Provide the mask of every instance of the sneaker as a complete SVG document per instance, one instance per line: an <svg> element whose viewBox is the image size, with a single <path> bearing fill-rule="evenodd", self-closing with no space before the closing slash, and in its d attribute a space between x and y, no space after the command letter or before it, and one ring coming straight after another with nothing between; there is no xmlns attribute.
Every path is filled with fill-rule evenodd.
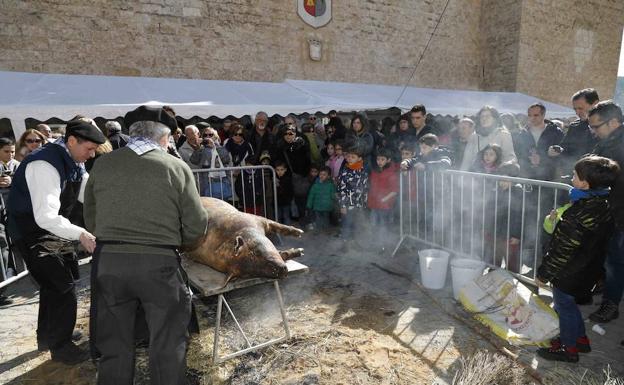
<svg viewBox="0 0 624 385"><path fill-rule="evenodd" d="M562 345L557 348L552 347L550 348L540 348L537 352L538 356L550 361L558 361L575 363L579 361L578 352L576 348L567 348Z"/></svg>
<svg viewBox="0 0 624 385"><path fill-rule="evenodd" d="M51 357L53 361L59 362L63 363L67 365L76 365L87 360L89 357L89 352L80 348L72 342L69 342L57 349L51 350Z"/></svg>
<svg viewBox="0 0 624 385"><path fill-rule="evenodd" d="M603 302L598 310L594 312L589 315L589 319L597 323L607 323L618 318L619 316L618 306L612 302L607 300Z"/></svg>
<svg viewBox="0 0 624 385"><path fill-rule="evenodd" d="M591 346L588 337L584 336L582 337L577 338L576 343L576 347L579 353L587 353L591 352ZM560 338L555 338L550 341L551 345L551 348L558 349L562 346Z"/></svg>

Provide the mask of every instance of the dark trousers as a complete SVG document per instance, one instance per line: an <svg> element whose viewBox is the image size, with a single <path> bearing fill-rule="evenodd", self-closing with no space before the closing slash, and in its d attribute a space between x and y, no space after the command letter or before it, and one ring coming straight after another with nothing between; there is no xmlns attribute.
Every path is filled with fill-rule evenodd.
<svg viewBox="0 0 624 385"><path fill-rule="evenodd" d="M77 262L70 256L64 258L60 256L48 256L40 257L38 248L32 249L30 244L22 240L14 242L17 249L24 260L31 275L40 287L40 295L37 330L37 339L47 343L49 347L53 351L67 343L71 342L71 338L76 322L77 300L74 282Z"/></svg>
<svg viewBox="0 0 624 385"><path fill-rule="evenodd" d="M553 289L553 294L554 308L559 317L560 333L561 343L567 347L576 347L576 343L577 339L586 335L585 327L581 313L575 301L575 297L564 292L555 287Z"/></svg>
<svg viewBox="0 0 624 385"><path fill-rule="evenodd" d="M345 240L351 240L355 238L359 233L361 227L366 221L364 217L364 208L352 207L347 209L347 213L342 215L341 232L341 237Z"/></svg>
<svg viewBox="0 0 624 385"><path fill-rule="evenodd" d="M191 298L175 253L171 250L171 255L147 254L129 254L106 252L106 245L103 249L98 249L96 285L97 322L95 346L101 355L98 365L98 385L112 384L119 385L133 384L135 361L135 320L139 303L143 308L150 333L149 340L149 365L151 385L170 385L185 384L186 354L188 339L188 328L191 315Z"/></svg>
<svg viewBox="0 0 624 385"><path fill-rule="evenodd" d="M320 211L314 210L314 214L315 224L317 228L317 230L321 230L326 229L329 227L330 211Z"/></svg>
<svg viewBox="0 0 624 385"><path fill-rule="evenodd" d="M605 288L603 296L603 299L610 301L617 305L621 302L624 291L624 230L620 229L616 229L610 240L609 240L605 265L606 270L605 281Z"/></svg>

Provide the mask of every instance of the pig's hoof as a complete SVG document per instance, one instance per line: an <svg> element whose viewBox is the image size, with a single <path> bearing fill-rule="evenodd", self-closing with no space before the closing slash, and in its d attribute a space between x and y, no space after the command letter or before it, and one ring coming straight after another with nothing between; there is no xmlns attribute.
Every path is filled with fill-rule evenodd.
<svg viewBox="0 0 624 385"><path fill-rule="evenodd" d="M291 249L279 252L281 256L284 261L291 259L300 257L304 255L304 249L302 248L298 248L296 249Z"/></svg>

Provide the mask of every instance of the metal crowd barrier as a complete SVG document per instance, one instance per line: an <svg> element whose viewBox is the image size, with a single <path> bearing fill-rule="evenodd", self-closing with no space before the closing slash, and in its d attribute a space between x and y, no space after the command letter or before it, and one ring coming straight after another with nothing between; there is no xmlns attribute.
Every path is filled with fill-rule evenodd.
<svg viewBox="0 0 624 385"><path fill-rule="evenodd" d="M422 171L410 170L401 172L399 210L400 238L393 252L393 257L406 239L410 239L466 257L482 260L491 267L502 267L525 279L534 280L549 235L543 229L544 220L551 210L567 203L570 185L560 183L453 170L435 171ZM512 227L518 231L512 234ZM516 239L511 240L514 234Z"/></svg>
<svg viewBox="0 0 624 385"><path fill-rule="evenodd" d="M201 196L210 196L230 202L236 207L244 211L276 220L278 214L277 189L277 179L274 169L266 164L259 166L230 167L215 169L193 169L197 188ZM15 254L10 246L10 239L6 236L9 247L3 248L0 255L0 290L14 282L28 275L28 271L22 260ZM0 206L1 224L6 225L6 210L4 197L0 193ZM79 261L80 265L90 262L91 258L86 258Z"/></svg>
<svg viewBox="0 0 624 385"><path fill-rule="evenodd" d="M274 168L268 165L229 167L210 169L194 169L193 172L199 193L204 197L212 197L227 201L242 211L271 219L277 220L278 213L277 190L277 179Z"/></svg>

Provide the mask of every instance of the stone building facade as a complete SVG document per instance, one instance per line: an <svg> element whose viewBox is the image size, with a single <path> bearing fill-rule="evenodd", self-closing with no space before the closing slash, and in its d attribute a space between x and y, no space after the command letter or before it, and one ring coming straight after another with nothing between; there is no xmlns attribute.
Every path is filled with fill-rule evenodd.
<svg viewBox="0 0 624 385"><path fill-rule="evenodd" d="M332 21L317 30L304 23L297 14L295 0L27 0L4 1L0 18L0 70L57 73L266 81L281 81L286 78L402 85L408 81L448 0L333 0ZM414 86L440 88L518 91L566 105L575 90L590 86L596 87L602 95L613 96L624 17L624 0L450 0L438 27L410 82ZM309 39L321 41L322 55L319 61L310 60Z"/></svg>

